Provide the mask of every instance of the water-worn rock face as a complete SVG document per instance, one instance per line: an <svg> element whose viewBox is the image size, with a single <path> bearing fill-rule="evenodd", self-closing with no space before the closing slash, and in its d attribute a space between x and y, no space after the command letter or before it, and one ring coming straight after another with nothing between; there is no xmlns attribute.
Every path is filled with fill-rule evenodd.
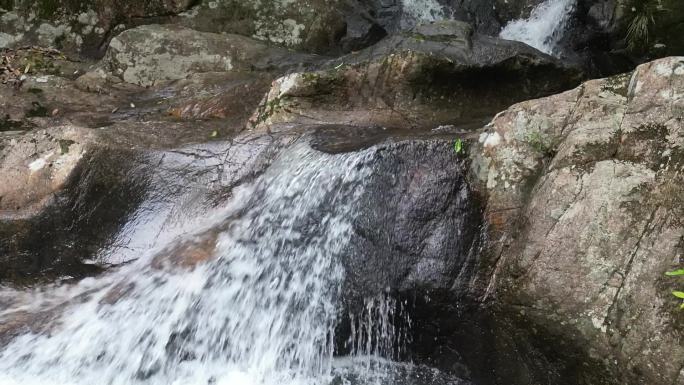
<svg viewBox="0 0 684 385"><path fill-rule="evenodd" d="M547 335L580 347L579 351L562 346L537 346L579 373L570 383L611 384L615 383L646 384L682 383L681 363L684 355L680 339L681 315L677 310L679 301L669 294L682 283L663 275L667 271L679 267L684 231L682 224L682 143L684 124L684 58L672 57L642 65L630 74L588 82L573 90L548 98L521 103L498 115L481 136L474 167L489 195L486 212L491 228L493 270L483 293L484 298L492 299L510 314L516 325L541 342Z"/></svg>
<svg viewBox="0 0 684 385"><path fill-rule="evenodd" d="M36 130L26 134L0 138L0 142L7 147L0 153L0 185L0 280L29 284L44 277L51 279L84 275L99 271L98 265L82 264L85 259L95 258L98 248L111 241L113 235L144 192L139 185L145 178L134 173L136 154L124 148L113 149L102 146L96 132L91 129L67 125L43 130Z"/></svg>
<svg viewBox="0 0 684 385"><path fill-rule="evenodd" d="M324 65L319 71L291 73L275 81L271 90L252 120L256 128L288 123L309 124L330 123L367 125L374 124L404 128L433 128L439 125L463 125L471 123L479 124L502 108L517 100L545 95L568 87L579 80L578 70L564 66L550 57L519 43L474 34L469 24L453 21L446 21L414 27L411 31L392 36L365 50L342 57Z"/></svg>
<svg viewBox="0 0 684 385"><path fill-rule="evenodd" d="M30 50L12 52L5 57L3 79L7 83L0 86L0 238L0 280L22 284L61 277L80 277L98 271L100 267L123 261L99 255L99 250L115 242L117 232L132 219L128 217L148 194L158 168L152 165L157 157L170 158L162 149L178 148L190 143L219 140L243 129L274 76L267 72L204 72L176 81L158 83L156 88L146 89L125 82L97 67L89 71L89 65L54 58L51 51ZM182 151L188 159L207 159L212 157L200 150L189 149ZM179 172L184 175L195 175L191 172Z"/></svg>
<svg viewBox="0 0 684 385"><path fill-rule="evenodd" d="M377 145L371 149L374 155L368 166L374 170L355 187L361 194L355 206L363 215L351 217L352 233L342 261L346 271L345 300L355 302L389 291L408 291L416 289L443 289L451 287L454 278L464 267L474 252L472 248L476 242L480 231L478 199L471 189L466 177L467 165L452 149L452 142L447 138L414 137L379 131L375 141L364 141L363 132L374 130L370 128L324 126L319 129L313 140L313 147L324 151L345 141L357 144L356 152L371 144Z"/></svg>

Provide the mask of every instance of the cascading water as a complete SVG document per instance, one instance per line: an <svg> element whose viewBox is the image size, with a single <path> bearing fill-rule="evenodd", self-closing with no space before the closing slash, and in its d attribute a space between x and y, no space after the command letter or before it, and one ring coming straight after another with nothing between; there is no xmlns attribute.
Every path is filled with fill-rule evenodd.
<svg viewBox="0 0 684 385"><path fill-rule="evenodd" d="M545 53L552 55L559 55L558 45L565 30L571 14L575 7L576 0L547 0L533 9L529 18L525 19L520 19L509 22L500 33L501 38L523 42Z"/></svg>
<svg viewBox="0 0 684 385"><path fill-rule="evenodd" d="M371 235L362 228L378 201L388 196L413 197L423 185L432 192L434 182L447 192L452 190L444 178L459 176L456 168L436 179L426 178L425 159L451 162L448 143L423 142L376 145L349 153L330 154L311 148L312 136L278 138L262 135L227 143L213 143L150 155L148 161L154 170L150 180L154 188L114 241L98 256L125 263L103 275L73 284L54 285L29 291L0 289L0 385L329 385L462 385L463 381L428 367L395 361L404 359L409 336L410 321L403 305L386 293L369 295L360 308L348 314L352 327L344 357L335 357L335 332L343 318L342 288L349 277L341 262L373 255L359 241ZM405 200L390 216L406 218ZM317 143L327 143L329 138L318 136ZM217 205L217 190L225 202Z"/></svg>
<svg viewBox="0 0 684 385"><path fill-rule="evenodd" d="M73 286L36 291L25 301L29 304L0 313L0 320L9 320L20 312L54 314L56 319L38 330L18 336L0 351L0 383L29 385L142 384L299 384L320 383L331 371L334 329L338 310L336 304L343 272L336 258L349 234L348 211L358 194L351 184L365 177L363 168L358 166L369 153L365 152L332 156L312 150L302 142L285 152L254 183L238 188L229 204L197 223L193 235L186 235L104 277L84 280Z"/></svg>
<svg viewBox="0 0 684 385"><path fill-rule="evenodd" d="M404 305L388 295L384 294L378 296L365 299L362 309L358 314L350 314L351 331L348 343L352 355L379 358L399 359L406 353L407 345L410 341L410 336L408 332L410 328L410 318L404 309Z"/></svg>
<svg viewBox="0 0 684 385"><path fill-rule="evenodd" d="M365 299L359 311L349 313L350 333L346 346L350 353L347 358L336 359L333 372L344 384L403 385L473 385L468 382L445 374L429 367L399 362L407 352L407 348L411 341L410 333L411 321L404 302L400 301L385 293Z"/></svg>

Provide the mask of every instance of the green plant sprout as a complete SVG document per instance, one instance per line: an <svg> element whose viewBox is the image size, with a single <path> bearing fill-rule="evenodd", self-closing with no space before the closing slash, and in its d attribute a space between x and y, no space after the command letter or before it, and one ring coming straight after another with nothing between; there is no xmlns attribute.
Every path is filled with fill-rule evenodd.
<svg viewBox="0 0 684 385"><path fill-rule="evenodd" d="M674 271L666 272L665 275L668 276L683 276L684 274L684 269L679 269ZM672 295L673 295L678 298L684 300L684 293L684 292L680 291L672 291ZM683 302L680 306L680 309L684 309L684 301Z"/></svg>
<svg viewBox="0 0 684 385"><path fill-rule="evenodd" d="M457 154L461 154L463 151L464 147L464 143L462 139L458 138L454 141L454 152Z"/></svg>

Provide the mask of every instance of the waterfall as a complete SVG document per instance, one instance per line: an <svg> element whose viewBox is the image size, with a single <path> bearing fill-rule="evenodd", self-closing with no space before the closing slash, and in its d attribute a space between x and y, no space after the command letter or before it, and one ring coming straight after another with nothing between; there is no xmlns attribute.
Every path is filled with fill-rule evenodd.
<svg viewBox="0 0 684 385"><path fill-rule="evenodd" d="M547 0L533 9L529 18L525 19L520 19L509 22L503 29L500 34L501 38L523 42L545 53L556 56L559 54L558 49L558 45L565 30L571 14L575 7L576 0Z"/></svg>
<svg viewBox="0 0 684 385"><path fill-rule="evenodd" d="M348 343L351 350L352 355L373 358L379 358L400 359L406 351L406 346L410 341L409 331L410 327L410 319L406 313L404 305L387 294L377 296L365 299L362 309L358 314L350 314L351 331Z"/></svg>
<svg viewBox="0 0 684 385"><path fill-rule="evenodd" d="M353 152L332 154L317 149L332 139L323 133L295 136L257 135L148 154L141 167L149 174L150 192L116 237L96 256L123 263L101 275L73 283L44 286L29 290L13 290L0 287L0 385L9 385L395 385L460 385L468 383L432 368L407 362L411 323L405 303L396 300L381 286L351 294L341 291L359 271L348 265L352 261L372 264L373 246L364 242L374 236L367 228L392 217L399 221L413 214L413 199L423 199L419 191L439 189L446 195L459 185L449 142L427 140L382 143ZM443 161L445 173L429 177L426 161ZM344 312L350 297L362 303L358 308ZM388 197L406 197L386 207ZM340 329L351 318L351 331ZM460 194L453 199L468 199Z"/></svg>
<svg viewBox="0 0 684 385"><path fill-rule="evenodd" d="M74 285L35 290L11 308L0 312L0 324L30 313L46 321L16 337L0 350L0 383L4 385L91 385L174 384L191 385L320 384L330 376L333 354L333 333L338 313L337 302L344 274L337 260L350 234L349 213L360 193L355 184L367 178L370 167L361 167L372 151L331 155L312 150L307 143L298 142L280 154L267 170L253 182L236 188L230 202L207 213L198 213L199 218L175 239L167 240L154 251L102 277L86 279ZM0 298L17 294L6 292Z"/></svg>

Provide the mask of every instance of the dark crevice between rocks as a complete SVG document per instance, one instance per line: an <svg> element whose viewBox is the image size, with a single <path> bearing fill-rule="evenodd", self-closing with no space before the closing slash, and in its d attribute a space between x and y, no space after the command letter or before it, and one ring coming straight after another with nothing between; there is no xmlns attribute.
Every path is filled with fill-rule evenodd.
<svg viewBox="0 0 684 385"><path fill-rule="evenodd" d="M600 1L590 0L579 0L576 5L576 9L571 18L567 29L560 43L566 54L565 59L581 63L592 78L605 77L633 70L637 65L657 58L682 54L682 39L678 38L683 30L681 21L683 8L682 1L672 0L657 1L664 7L662 11L655 12L647 28L648 32L645 42L640 42L637 47L630 47L627 36L631 16L642 12L641 8L654 3L646 0L604 0Z"/></svg>
<svg viewBox="0 0 684 385"><path fill-rule="evenodd" d="M394 335L394 344L405 344L406 351L395 345L397 354L393 359L436 368L448 374L481 385L606 385L614 384L614 378L601 361L587 356L585 346L570 341L579 341L568 337L562 327L547 327L547 318L541 310L509 305L505 309L497 305L484 304L469 296L442 289L399 291L391 295L396 299L394 310L390 318L398 333L405 333L405 324L411 323L407 335ZM351 318L345 313L336 331L336 354L342 356L350 353Z"/></svg>
<svg viewBox="0 0 684 385"><path fill-rule="evenodd" d="M517 102L545 96L572 88L581 80L582 75L578 73L567 75L559 78L557 66L551 63L539 65L535 64L532 58L515 57L488 67L464 69L439 60L428 61L410 81L414 93L434 105L447 109L454 108L454 102L464 110L462 117L474 119L493 116L498 112ZM462 95L468 95L468 100L459 100Z"/></svg>

